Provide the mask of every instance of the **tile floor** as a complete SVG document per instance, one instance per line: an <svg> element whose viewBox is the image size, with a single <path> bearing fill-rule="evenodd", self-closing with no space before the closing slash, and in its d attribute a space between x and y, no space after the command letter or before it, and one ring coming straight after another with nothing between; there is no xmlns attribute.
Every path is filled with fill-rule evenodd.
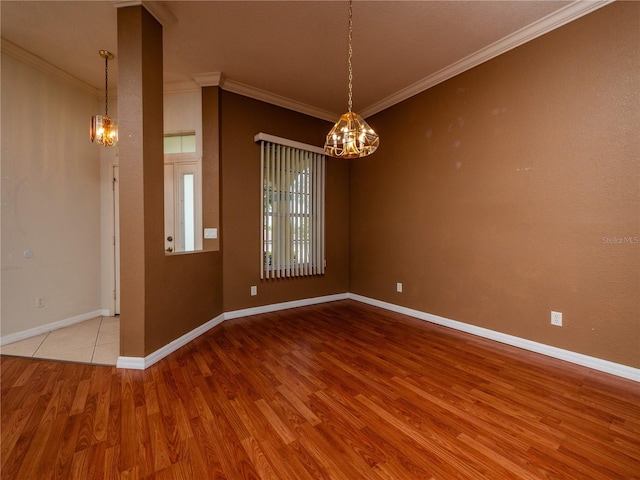
<svg viewBox="0 0 640 480"><path fill-rule="evenodd" d="M95 318L70 326L6 345L0 348L1 354L20 356L105 365L116 365L119 354L119 317L109 317L105 316Z"/></svg>

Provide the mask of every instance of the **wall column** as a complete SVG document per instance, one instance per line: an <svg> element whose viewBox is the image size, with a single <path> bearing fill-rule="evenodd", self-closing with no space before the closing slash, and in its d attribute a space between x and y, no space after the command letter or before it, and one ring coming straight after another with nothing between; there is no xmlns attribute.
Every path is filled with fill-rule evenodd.
<svg viewBox="0 0 640 480"><path fill-rule="evenodd" d="M151 322L148 318L148 284L154 273L154 266L164 259L163 230L163 95L162 27L142 5L118 8L118 93L120 189L121 275L121 312L120 355L127 357L144 357L147 353L145 337Z"/></svg>

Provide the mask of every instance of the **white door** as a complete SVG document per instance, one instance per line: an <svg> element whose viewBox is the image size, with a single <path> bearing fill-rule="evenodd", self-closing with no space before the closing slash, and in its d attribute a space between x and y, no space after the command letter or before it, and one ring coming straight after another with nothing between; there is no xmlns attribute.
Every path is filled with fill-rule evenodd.
<svg viewBox="0 0 640 480"><path fill-rule="evenodd" d="M201 173L200 161L177 161L165 163L164 168L165 227L165 252L188 252L202 249L202 224Z"/></svg>

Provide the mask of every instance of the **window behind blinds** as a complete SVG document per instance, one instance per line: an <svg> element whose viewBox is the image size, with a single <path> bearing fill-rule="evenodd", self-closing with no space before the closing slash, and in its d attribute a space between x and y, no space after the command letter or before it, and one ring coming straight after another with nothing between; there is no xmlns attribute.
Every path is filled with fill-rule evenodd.
<svg viewBox="0 0 640 480"><path fill-rule="evenodd" d="M262 224L262 255L261 278L281 278L324 274L325 242L324 221L325 185L325 159L322 149L260 133L254 138L261 144Z"/></svg>

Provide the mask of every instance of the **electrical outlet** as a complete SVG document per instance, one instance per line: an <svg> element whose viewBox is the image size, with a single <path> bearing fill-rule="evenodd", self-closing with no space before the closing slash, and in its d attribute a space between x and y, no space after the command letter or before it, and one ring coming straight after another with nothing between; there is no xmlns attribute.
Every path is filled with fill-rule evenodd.
<svg viewBox="0 0 640 480"><path fill-rule="evenodd" d="M555 326L562 326L562 313L560 312L551 311L551 324Z"/></svg>
<svg viewBox="0 0 640 480"><path fill-rule="evenodd" d="M403 290L403 284L399 282L398 281L396 288L397 292L400 292L400 294Z"/></svg>
<svg viewBox="0 0 640 480"><path fill-rule="evenodd" d="M257 294L257 286L251 286L250 289L251 296L256 296Z"/></svg>
<svg viewBox="0 0 640 480"><path fill-rule="evenodd" d="M45 306L44 297L37 297L36 300L35 304L36 308L42 308Z"/></svg>

